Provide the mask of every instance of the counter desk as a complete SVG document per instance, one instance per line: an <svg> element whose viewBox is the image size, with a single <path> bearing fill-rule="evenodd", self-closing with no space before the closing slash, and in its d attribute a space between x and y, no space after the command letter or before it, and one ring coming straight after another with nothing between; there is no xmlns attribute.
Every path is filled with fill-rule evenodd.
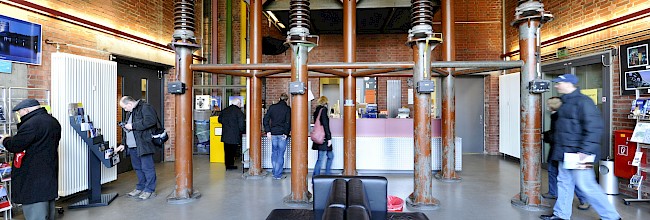
<svg viewBox="0 0 650 220"><path fill-rule="evenodd" d="M357 161L356 168L360 171L413 171L414 167L413 119L356 119L356 153ZM332 166L333 170L343 170L343 119L336 119L330 118L330 128L332 135L332 139L334 158ZM432 119L432 170L440 170L442 162L441 135L441 119ZM264 135L262 138L262 168L267 169L272 168L271 161L271 144ZM460 138L456 138L455 143L456 153L455 157L456 163L455 169L459 172L462 168L462 146ZM313 169L318 156L317 150L311 150L312 141L308 141L308 168ZM289 137L286 151L284 167L290 169L291 167L291 141ZM245 162L249 160L247 150L243 149ZM243 146L247 146L245 137ZM244 164L244 167L248 168L248 164Z"/></svg>

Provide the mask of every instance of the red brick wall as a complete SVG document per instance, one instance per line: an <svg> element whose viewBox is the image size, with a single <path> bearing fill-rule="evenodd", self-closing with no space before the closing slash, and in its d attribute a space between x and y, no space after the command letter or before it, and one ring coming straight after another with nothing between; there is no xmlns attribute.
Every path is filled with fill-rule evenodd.
<svg viewBox="0 0 650 220"><path fill-rule="evenodd" d="M170 43L173 30L173 16L174 1L130 0L94 1L60 0L58 1L30 1L36 4L72 15L93 22L128 33L163 44ZM100 32L65 21L38 14L5 4L0 4L0 11L15 18L41 24L42 28L43 39L61 43L59 51L84 56L108 60L109 54L113 53L173 65L173 53L167 52L126 39ZM50 88L51 83L51 53L56 52L56 46L43 43L42 66L28 65L28 87L37 88ZM174 111L174 104L171 96L165 94L165 119L166 129L173 131L174 127L173 119ZM167 144L166 160L173 159L173 154L174 136L172 131L170 144ZM197 2L196 12L200 15L202 0ZM195 35L200 36L201 31L198 27ZM199 15L197 17L197 25L202 22ZM117 108L116 114L120 117L121 109Z"/></svg>
<svg viewBox="0 0 650 220"><path fill-rule="evenodd" d="M544 1L545 9L549 11L554 15L555 19L542 27L542 42L549 39L560 36L638 11L650 7L650 2L645 0L616 0L608 1L586 0L569 0L565 1ZM558 43L542 48L542 54L551 53L560 47L566 47L573 48L586 45L613 38L620 39L619 36L642 30L648 30L649 17L621 25L612 27L593 33ZM631 102L635 95L621 95L619 55L613 57L611 77L612 91L612 131L623 129L634 129L635 120L627 119ZM518 37L516 28L507 28L507 45L508 51L518 50ZM629 181L621 179L620 188L621 193L635 196L636 192L626 188ZM621 40L610 46L618 47L622 45L650 38L646 36L628 40ZM513 11L517 1L513 0L507 0L507 11ZM509 12L505 15L508 21L513 21L514 14Z"/></svg>

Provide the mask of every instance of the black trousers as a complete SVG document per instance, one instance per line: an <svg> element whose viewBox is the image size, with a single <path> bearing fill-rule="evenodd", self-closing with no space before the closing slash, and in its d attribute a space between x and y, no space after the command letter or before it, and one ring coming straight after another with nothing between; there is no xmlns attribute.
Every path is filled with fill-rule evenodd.
<svg viewBox="0 0 650 220"><path fill-rule="evenodd" d="M240 146L237 144L224 144L225 163L226 166L234 166L234 165L237 149Z"/></svg>

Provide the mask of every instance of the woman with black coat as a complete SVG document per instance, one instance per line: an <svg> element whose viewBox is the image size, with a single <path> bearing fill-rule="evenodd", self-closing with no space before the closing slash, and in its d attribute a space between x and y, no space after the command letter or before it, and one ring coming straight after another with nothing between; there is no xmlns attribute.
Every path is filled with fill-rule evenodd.
<svg viewBox="0 0 650 220"><path fill-rule="evenodd" d="M327 104L328 100L326 96L321 96L317 101L318 105L313 113L313 117L314 121L319 120L324 129L325 133L325 141L321 144L312 143L312 150L318 150L318 158L314 167L313 176L320 175L320 168L321 170L323 160L325 160L325 156L327 156L326 166L325 171L325 175L331 174L331 167L333 159L333 156L331 140L331 133L329 125L328 110ZM320 112L320 119L318 116Z"/></svg>

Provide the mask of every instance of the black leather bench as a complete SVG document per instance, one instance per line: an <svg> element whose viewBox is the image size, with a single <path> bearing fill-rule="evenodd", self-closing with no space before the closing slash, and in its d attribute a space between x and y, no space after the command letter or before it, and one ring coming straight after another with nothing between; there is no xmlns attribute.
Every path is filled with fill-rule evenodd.
<svg viewBox="0 0 650 220"><path fill-rule="evenodd" d="M272 211L267 218L267 220L301 219L352 220L382 220L389 219L393 220L404 219L421 219L428 220L427 216L420 212L398 213L387 213L387 178L378 176L339 176L321 175L312 178L313 188L313 210L295 209L277 209Z"/></svg>

